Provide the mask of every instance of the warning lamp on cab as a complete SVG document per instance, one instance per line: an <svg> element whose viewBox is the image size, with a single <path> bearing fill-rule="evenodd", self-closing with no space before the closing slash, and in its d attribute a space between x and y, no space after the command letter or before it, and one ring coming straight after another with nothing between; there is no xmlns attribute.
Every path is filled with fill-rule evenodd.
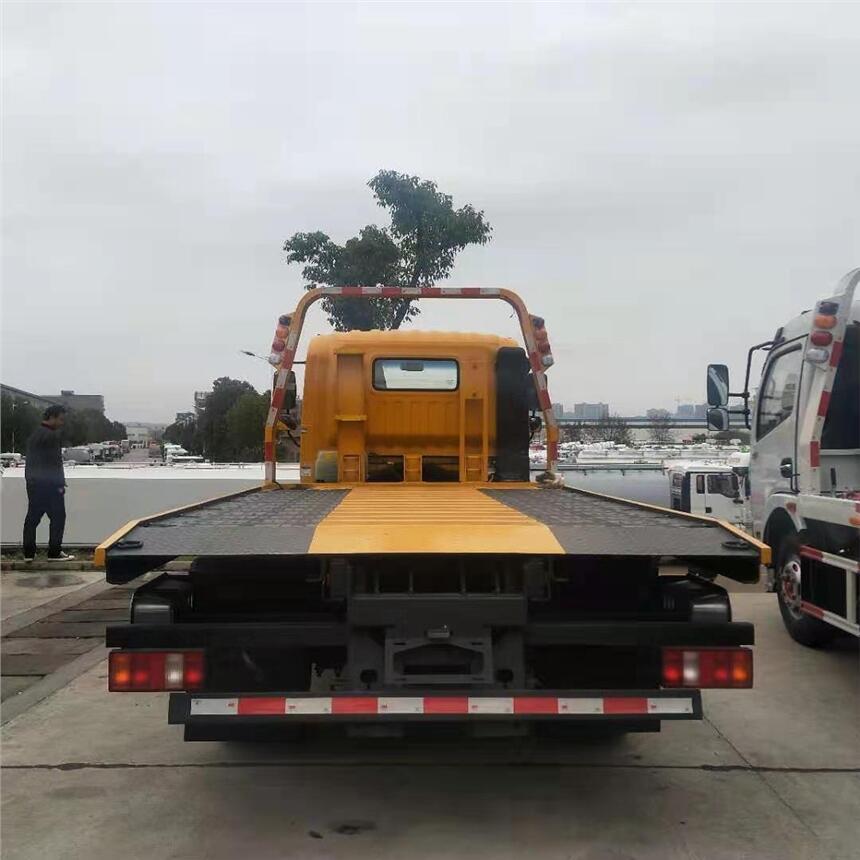
<svg viewBox="0 0 860 860"><path fill-rule="evenodd" d="M554 363L554 359L551 353L551 347L549 343L548 334L545 325L545 321L542 317L532 316L530 318L534 331L536 349L540 356L540 363L545 368L551 367Z"/></svg>

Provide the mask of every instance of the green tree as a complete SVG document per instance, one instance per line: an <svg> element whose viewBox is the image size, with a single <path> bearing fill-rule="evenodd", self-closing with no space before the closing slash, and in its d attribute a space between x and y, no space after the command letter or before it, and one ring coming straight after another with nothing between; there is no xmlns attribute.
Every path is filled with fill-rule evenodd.
<svg viewBox="0 0 860 860"><path fill-rule="evenodd" d="M368 183L379 206L388 210L391 224L385 229L370 224L342 246L335 243L324 232L297 233L283 243L288 263L304 263L302 274L310 289L317 285L340 286L373 286L379 284L394 286L425 287L447 278L452 271L457 254L470 244L487 244L492 230L482 213L469 204L454 210L451 196L440 192L434 182L388 170L381 170ZM328 298L323 302L330 324L337 330L395 329L419 312L410 299L383 299Z"/></svg>
<svg viewBox="0 0 860 860"><path fill-rule="evenodd" d="M226 420L229 442L233 455L231 459L248 462L260 461L263 457L263 434L270 403L269 393L259 394L249 390L240 396L226 414Z"/></svg>
<svg viewBox="0 0 860 860"><path fill-rule="evenodd" d="M2 436L2 451L23 453L25 449L27 440L35 428L39 425L41 418L41 411L30 404L27 400L4 393L0 399L0 432Z"/></svg>
<svg viewBox="0 0 860 860"><path fill-rule="evenodd" d="M172 424L165 428L163 435L163 441L179 445L191 453L197 454L202 453L202 443L199 437L196 420L189 422L180 422Z"/></svg>
<svg viewBox="0 0 860 860"><path fill-rule="evenodd" d="M257 394L251 383L224 377L214 380L212 392L207 396L204 408L200 412L197 422L199 449L210 460L223 462L232 460L235 455L235 446L231 440L227 417L230 410L245 393Z"/></svg>
<svg viewBox="0 0 860 860"><path fill-rule="evenodd" d="M65 425L62 436L66 445L71 446L83 445L88 443L118 440L127 437L126 429L124 425L118 422L112 422L98 410L71 410L67 413Z"/></svg>

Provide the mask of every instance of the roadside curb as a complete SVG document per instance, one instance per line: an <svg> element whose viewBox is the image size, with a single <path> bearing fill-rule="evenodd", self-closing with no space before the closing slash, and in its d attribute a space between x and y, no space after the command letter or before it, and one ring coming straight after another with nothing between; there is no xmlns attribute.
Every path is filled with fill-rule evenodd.
<svg viewBox="0 0 860 860"><path fill-rule="evenodd" d="M50 562L43 559L28 563L22 560L13 559L13 560L4 559L0 564L1 572L36 572L59 571L85 571L104 570L95 565L92 561L84 560Z"/></svg>

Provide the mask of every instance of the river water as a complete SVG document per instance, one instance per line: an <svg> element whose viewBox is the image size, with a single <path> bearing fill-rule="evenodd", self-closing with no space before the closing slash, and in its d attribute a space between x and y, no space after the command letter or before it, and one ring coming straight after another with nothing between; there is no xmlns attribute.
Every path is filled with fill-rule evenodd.
<svg viewBox="0 0 860 860"><path fill-rule="evenodd" d="M627 471L626 473L616 472L592 472L584 474L577 472L563 472L566 486L574 487L665 507L669 507L669 479L663 472L643 472Z"/></svg>

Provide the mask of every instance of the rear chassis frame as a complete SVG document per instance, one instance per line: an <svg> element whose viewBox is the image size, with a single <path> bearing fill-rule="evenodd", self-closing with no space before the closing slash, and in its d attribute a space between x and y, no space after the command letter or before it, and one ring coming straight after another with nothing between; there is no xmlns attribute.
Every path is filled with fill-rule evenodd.
<svg viewBox="0 0 860 860"><path fill-rule="evenodd" d="M559 620L523 594L420 594L348 595L327 614L307 612L308 617L250 620L181 616L173 603L191 604L192 575L165 574L137 589L131 607L132 623L107 627L107 647L138 650L204 650L207 658L207 683L200 692L171 694L168 722L185 725L187 740L234 736L236 731L325 723L345 725L362 733L361 726L403 724L430 724L460 722L473 727L489 723L600 723L627 731L658 731L662 719L702 719L700 693L693 689L661 689L661 655L663 647L735 647L754 644L753 624L732 621L728 596L720 586L696 577L653 576L652 580L661 597L664 608L638 617L591 617L585 610ZM447 696L481 702L534 697L622 700L689 699L691 705L677 713L642 709L612 713L483 713L416 714L400 713L232 713L228 716L193 713L193 703L237 699L265 704L279 699L320 699ZM415 653L433 643L442 619L476 639L473 645L486 647L471 676L461 674L408 676L387 657L392 641ZM251 665L262 655L273 655L285 665L294 659L310 665L342 666L343 676L321 694L297 685L281 686L276 672L270 683L218 669L226 653L235 667L238 654ZM552 668L567 661L592 661L578 680L559 685L534 683L534 665L550 666L550 677L563 677ZM495 671L501 665L513 667L506 681L500 681ZM373 680L365 684L364 667L374 666ZM667 601L676 601L670 614Z"/></svg>

